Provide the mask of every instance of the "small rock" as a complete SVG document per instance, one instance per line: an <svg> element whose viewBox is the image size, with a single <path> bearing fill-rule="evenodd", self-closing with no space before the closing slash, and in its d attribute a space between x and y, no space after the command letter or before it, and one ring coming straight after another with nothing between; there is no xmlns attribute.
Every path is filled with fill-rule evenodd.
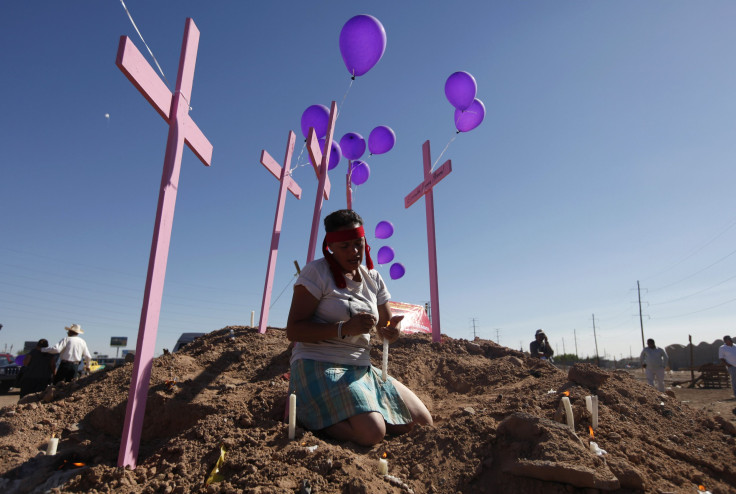
<svg viewBox="0 0 736 494"><path fill-rule="evenodd" d="M463 407L463 412L468 415L475 415L476 413L475 409L472 407L465 407L464 409Z"/></svg>

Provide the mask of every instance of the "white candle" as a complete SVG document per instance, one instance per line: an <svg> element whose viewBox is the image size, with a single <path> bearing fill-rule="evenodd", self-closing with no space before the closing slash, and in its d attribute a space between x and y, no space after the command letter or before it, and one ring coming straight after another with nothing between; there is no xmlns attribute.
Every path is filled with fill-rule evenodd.
<svg viewBox="0 0 736 494"><path fill-rule="evenodd" d="M255 311L251 311L251 319L250 326L253 327L254 327L254 319Z"/></svg>
<svg viewBox="0 0 736 494"><path fill-rule="evenodd" d="M567 424L574 433L575 428L574 427L574 417L572 411L571 404L569 398L566 396L562 398L562 402L564 406L567 420Z"/></svg>
<svg viewBox="0 0 736 494"><path fill-rule="evenodd" d="M586 407L588 411L591 415L592 417L592 400L591 396L587 396L585 397L586 403Z"/></svg>
<svg viewBox="0 0 736 494"><path fill-rule="evenodd" d="M378 473L383 476L388 475L388 464L386 459L379 459L378 464Z"/></svg>
<svg viewBox="0 0 736 494"><path fill-rule="evenodd" d="M592 427L595 429L599 428L598 427L598 399L597 395L593 395L591 400L592 402Z"/></svg>
<svg viewBox="0 0 736 494"><path fill-rule="evenodd" d="M57 451L58 444L59 438L52 437L49 441L47 446L46 455L55 455Z"/></svg>
<svg viewBox="0 0 736 494"><path fill-rule="evenodd" d="M382 381L386 383L387 377L388 356L389 344L388 340L384 338L383 343L382 366Z"/></svg>
<svg viewBox="0 0 736 494"><path fill-rule="evenodd" d="M288 436L291 441L295 438L296 414L296 396L293 392L289 398L289 413Z"/></svg>

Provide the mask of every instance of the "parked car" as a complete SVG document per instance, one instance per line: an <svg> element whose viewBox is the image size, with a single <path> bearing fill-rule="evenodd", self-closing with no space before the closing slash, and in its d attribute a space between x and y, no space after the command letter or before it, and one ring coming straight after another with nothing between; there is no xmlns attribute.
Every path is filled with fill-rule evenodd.
<svg viewBox="0 0 736 494"><path fill-rule="evenodd" d="M17 379L21 367L13 362L8 361L7 357L3 356L0 356L0 394L8 393L12 387L18 387Z"/></svg>

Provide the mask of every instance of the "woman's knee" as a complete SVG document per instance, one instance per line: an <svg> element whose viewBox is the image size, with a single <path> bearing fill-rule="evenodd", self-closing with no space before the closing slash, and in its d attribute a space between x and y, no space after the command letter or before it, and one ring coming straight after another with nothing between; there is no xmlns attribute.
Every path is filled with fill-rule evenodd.
<svg viewBox="0 0 736 494"><path fill-rule="evenodd" d="M364 446L372 446L379 443L384 439L386 432L386 425L380 413L374 412L353 417L350 420L351 425L354 432L354 442Z"/></svg>

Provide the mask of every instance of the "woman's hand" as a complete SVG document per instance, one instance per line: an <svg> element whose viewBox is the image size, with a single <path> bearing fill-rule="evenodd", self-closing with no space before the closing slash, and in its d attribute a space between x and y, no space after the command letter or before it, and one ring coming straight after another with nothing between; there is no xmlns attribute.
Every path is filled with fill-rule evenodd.
<svg viewBox="0 0 736 494"><path fill-rule="evenodd" d="M383 338L389 341L389 343L393 343L398 340L401 332L400 327L400 323L404 316L402 315L395 315L397 316L392 316L387 326L378 329L378 333Z"/></svg>
<svg viewBox="0 0 736 494"><path fill-rule="evenodd" d="M376 326L377 320L373 314L369 313L357 313L349 320L342 325L342 335L347 336L355 336L369 333Z"/></svg>

